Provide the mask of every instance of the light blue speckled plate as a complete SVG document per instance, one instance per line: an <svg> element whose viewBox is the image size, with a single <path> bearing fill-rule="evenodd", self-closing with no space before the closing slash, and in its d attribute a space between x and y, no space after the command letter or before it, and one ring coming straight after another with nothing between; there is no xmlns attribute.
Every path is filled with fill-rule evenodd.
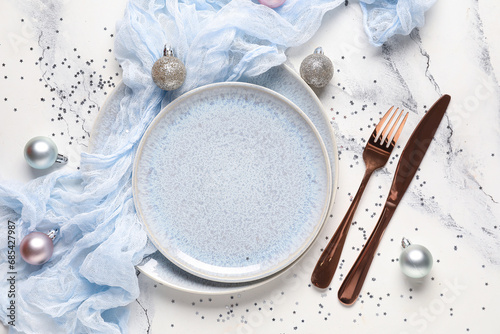
<svg viewBox="0 0 500 334"><path fill-rule="evenodd" d="M314 240L325 219L331 196L331 169L327 151L315 126L300 109L284 97L266 88L248 83L218 83L196 89L178 98L161 111L147 130L140 144L134 166L133 186L136 208L156 247L170 260L181 268L199 277L220 282L246 282L261 279L280 271L298 258Z"/></svg>
<svg viewBox="0 0 500 334"><path fill-rule="evenodd" d="M329 155L333 181L332 194L329 211L331 212L337 187L338 173L338 160L337 147L333 130L330 120L319 99L309 86L305 83L295 71L285 64L271 69L267 72L257 77L248 79L249 82L269 88L285 96L297 105L314 123L324 142ZM137 268L142 273L159 283L177 290L192 293L208 295L236 293L254 288L264 284L288 272L287 268L293 267L293 264L277 273L260 280L242 283L229 283L217 282L201 278L179 268L158 251L144 258ZM126 95L127 87L121 82L110 94L101 108L92 130L89 145L89 152L96 151L103 139L109 136L109 129L108 124L115 121L115 116L120 110L120 102Z"/></svg>

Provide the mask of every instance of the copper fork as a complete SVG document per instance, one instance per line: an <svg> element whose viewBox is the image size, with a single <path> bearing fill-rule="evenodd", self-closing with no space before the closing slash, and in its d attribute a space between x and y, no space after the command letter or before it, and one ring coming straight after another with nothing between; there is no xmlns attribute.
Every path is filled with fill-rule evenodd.
<svg viewBox="0 0 500 334"><path fill-rule="evenodd" d="M391 115L394 105L387 112L380 121L372 133L364 150L363 157L366 167L365 173L360 186L347 212L332 238L320 257L312 274L311 280L314 285L320 288L327 288L331 282L337 267L347 235L350 226L361 197L365 189L369 179L374 171L384 166L387 162L405 124L408 114L407 112L400 123L398 122L403 114L403 110L398 114L399 108L396 108L395 112ZM390 117L389 121L386 124L386 120ZM394 123L393 120L398 113Z"/></svg>

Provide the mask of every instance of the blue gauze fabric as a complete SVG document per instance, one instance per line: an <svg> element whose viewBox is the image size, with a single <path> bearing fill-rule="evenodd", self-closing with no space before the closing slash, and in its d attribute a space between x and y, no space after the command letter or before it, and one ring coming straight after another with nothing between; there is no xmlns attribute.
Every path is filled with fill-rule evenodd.
<svg viewBox="0 0 500 334"><path fill-rule="evenodd" d="M364 27L371 43L376 46L380 46L384 43L391 37L396 34L407 35L416 27L422 27L425 21L424 14L437 0L408 0L404 1L392 0L360 0L360 5L363 12Z"/></svg>
<svg viewBox="0 0 500 334"><path fill-rule="evenodd" d="M132 164L138 144L148 125L163 106L182 93L205 84L223 81L235 81L246 76L256 76L285 61L285 48L303 44L316 32L326 12L344 3L344 0L289 0L281 7L274 10L249 0L210 0L160 1L131 0L128 4L123 19L118 23L115 48L116 56L123 69L123 80L128 89L120 104L120 111L110 123L102 126L109 131L96 142L93 153L82 153L80 171L72 172L62 169L24 184L1 181L0 189L0 272L10 272L7 240L9 219L16 224L16 246L30 232L36 230L46 232L54 228L60 229L52 259L42 266L28 265L18 257L15 267L16 274L16 326L9 329L13 333L127 333L128 312L126 306L139 296L139 289L134 266L154 249L135 213L131 185ZM161 55L164 44L174 45L178 57L185 63L187 70L186 82L178 91L166 93L155 86L150 75L151 66ZM6 324L11 320L7 306L10 302L7 292L11 283L2 278L0 285L0 318ZM384 16L388 28L385 37L402 30L391 25L401 26L401 17L396 22L389 9ZM413 17L405 15L405 23ZM415 3L415 1L398 1L402 3ZM418 11L419 20L423 12ZM374 31L381 32L378 26Z"/></svg>

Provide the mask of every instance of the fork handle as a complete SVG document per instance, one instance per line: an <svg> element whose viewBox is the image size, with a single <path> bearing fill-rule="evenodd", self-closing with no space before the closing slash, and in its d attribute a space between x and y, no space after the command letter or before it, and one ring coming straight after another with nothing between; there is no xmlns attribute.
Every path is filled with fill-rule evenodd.
<svg viewBox="0 0 500 334"><path fill-rule="evenodd" d="M372 169L367 169L356 194L351 204L339 226L320 257L312 273L311 281L317 288L327 288L330 284L334 275L339 262L342 251L353 217L369 179L374 170Z"/></svg>
<svg viewBox="0 0 500 334"><path fill-rule="evenodd" d="M381 239L387 226L395 211L396 206L387 202L374 229L353 266L344 280L338 292L338 297L341 302L346 305L350 305L354 303L358 297L370 267Z"/></svg>

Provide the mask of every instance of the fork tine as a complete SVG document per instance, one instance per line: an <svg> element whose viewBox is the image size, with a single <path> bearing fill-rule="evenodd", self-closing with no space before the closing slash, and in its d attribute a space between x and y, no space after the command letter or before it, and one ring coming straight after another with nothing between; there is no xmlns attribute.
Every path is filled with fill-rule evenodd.
<svg viewBox="0 0 500 334"><path fill-rule="evenodd" d="M404 111L405 110L402 110L397 117L391 128L384 141L384 145L388 146L389 142L391 142L391 137ZM388 123L386 127L386 129L388 128L391 123ZM395 116L394 114L393 117ZM392 117L391 120L392 122Z"/></svg>
<svg viewBox="0 0 500 334"><path fill-rule="evenodd" d="M392 143L395 144L399 138L400 135L406 122L407 118L409 113L407 112L402 121L395 134L393 140L392 138Z"/></svg>
<svg viewBox="0 0 500 334"><path fill-rule="evenodd" d="M394 107L393 105L386 113L382 118L377 125L375 129L376 136L378 137L380 134L380 130L381 130L384 123L387 118L390 114ZM397 109L396 110L397 112Z"/></svg>
<svg viewBox="0 0 500 334"><path fill-rule="evenodd" d="M396 108L395 112L392 115L389 120L386 124L382 133L381 135L380 133L380 142L381 144L384 143L384 138L386 138L386 136L387 132L391 125L395 115L396 115L399 109L400 108ZM382 119L381 122L382 124Z"/></svg>

